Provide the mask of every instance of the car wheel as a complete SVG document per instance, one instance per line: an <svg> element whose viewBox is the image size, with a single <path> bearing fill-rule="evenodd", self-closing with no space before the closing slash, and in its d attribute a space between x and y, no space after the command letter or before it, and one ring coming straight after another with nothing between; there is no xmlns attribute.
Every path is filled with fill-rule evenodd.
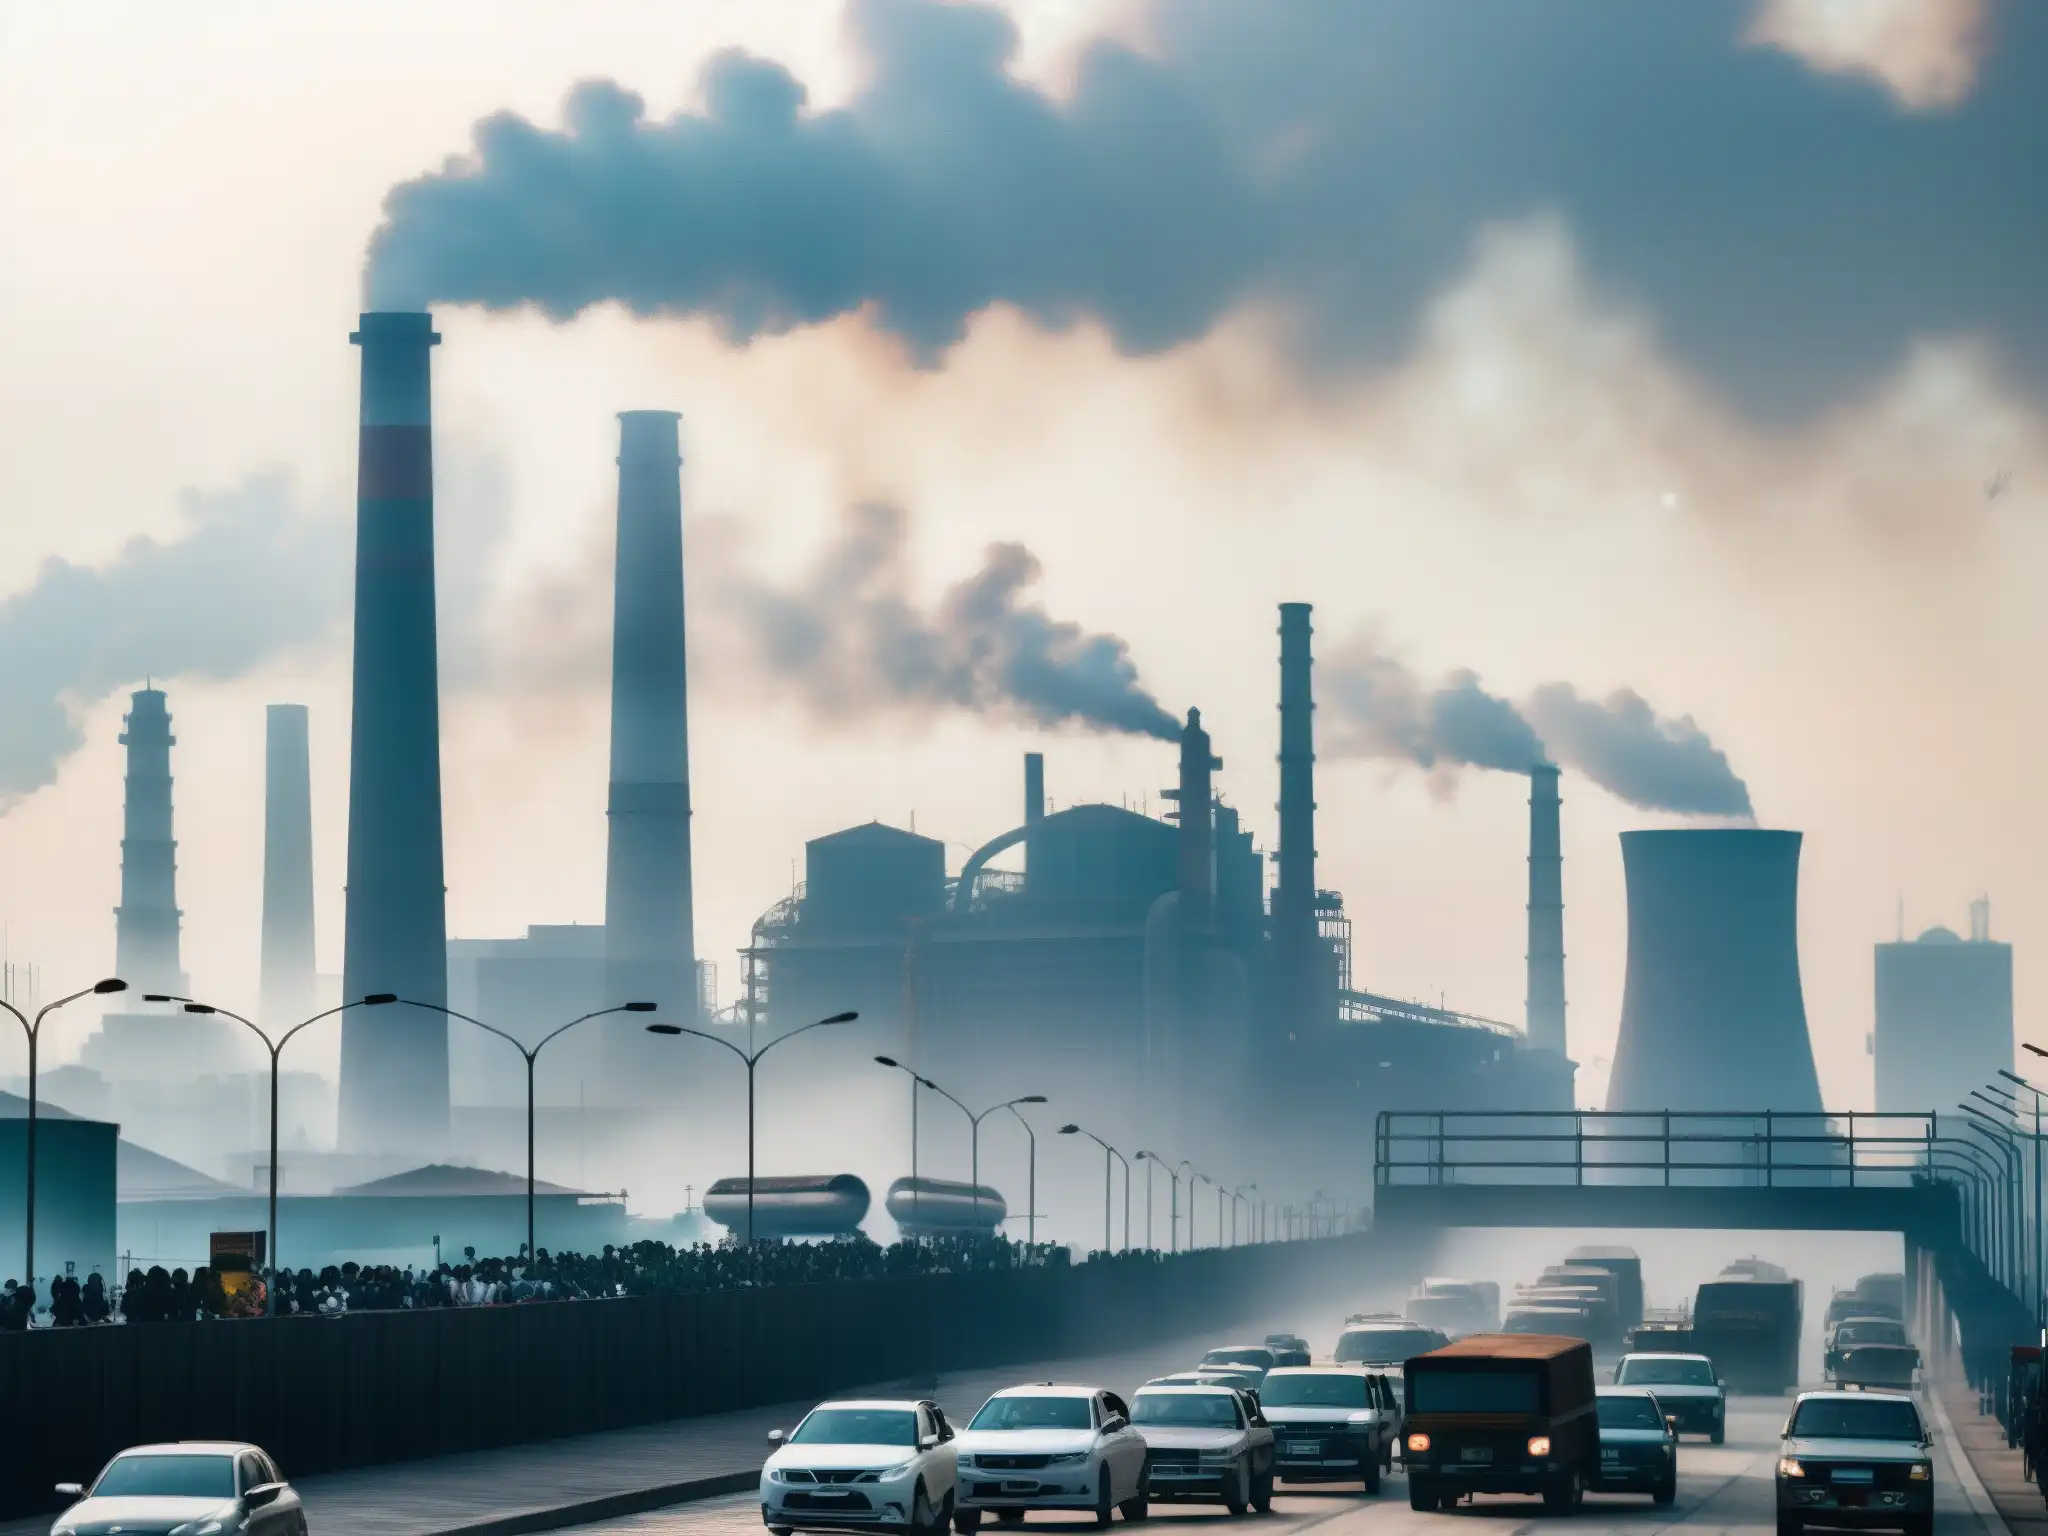
<svg viewBox="0 0 2048 1536"><path fill-rule="evenodd" d="M920 1480L914 1490L910 1513L908 1529L912 1536L930 1536L944 1527L944 1517L932 1508L925 1484Z"/></svg>
<svg viewBox="0 0 2048 1536"><path fill-rule="evenodd" d="M1437 1506L1437 1495L1434 1486L1420 1475L1411 1473L1408 1479L1411 1503L1411 1508L1416 1511L1433 1511Z"/></svg>
<svg viewBox="0 0 2048 1536"><path fill-rule="evenodd" d="M1274 1494L1274 1475L1269 1472L1253 1481L1250 1505L1257 1512L1262 1514L1271 1513Z"/></svg>
<svg viewBox="0 0 2048 1536"><path fill-rule="evenodd" d="M1804 1529L1804 1523L1798 1516L1780 1513L1777 1519L1777 1536L1802 1536Z"/></svg>
<svg viewBox="0 0 2048 1536"><path fill-rule="evenodd" d="M1017 1509L1003 1509L995 1512L995 1519L999 1525L1016 1525L1024 1522L1026 1515L1025 1511Z"/></svg>
<svg viewBox="0 0 2048 1536"><path fill-rule="evenodd" d="M1654 1490L1652 1496L1654 1505L1667 1506L1675 1502L1676 1488L1675 1469L1673 1474Z"/></svg>
<svg viewBox="0 0 2048 1536"><path fill-rule="evenodd" d="M788 1526L770 1526L766 1528L772 1536L792 1536L793 1528Z"/></svg>
<svg viewBox="0 0 2048 1536"><path fill-rule="evenodd" d="M1149 1517L1149 1489L1150 1467L1148 1458L1141 1466L1136 1489L1132 1497L1119 1506L1126 1522L1143 1521Z"/></svg>
<svg viewBox="0 0 2048 1536"><path fill-rule="evenodd" d="M1563 1473L1544 1491L1543 1502L1546 1512L1553 1514L1569 1514L1576 1509L1582 1496L1581 1472L1574 1466Z"/></svg>
<svg viewBox="0 0 2048 1536"><path fill-rule="evenodd" d="M1367 1496L1376 1496L1381 1490L1382 1468L1377 1460L1368 1459L1363 1469L1363 1490Z"/></svg>
<svg viewBox="0 0 2048 1536"><path fill-rule="evenodd" d="M953 1518L953 1529L961 1536L969 1536L980 1528L982 1512L977 1509L956 1509Z"/></svg>
<svg viewBox="0 0 2048 1536"><path fill-rule="evenodd" d="M1716 1424L1710 1433L1710 1444L1721 1445L1725 1443L1725 1428L1723 1424Z"/></svg>
<svg viewBox="0 0 2048 1536"><path fill-rule="evenodd" d="M1241 1460L1234 1469L1234 1477L1224 1493L1224 1504L1232 1516L1243 1516L1248 1512L1251 1500L1251 1481L1248 1465Z"/></svg>
<svg viewBox="0 0 2048 1536"><path fill-rule="evenodd" d="M1933 1524L1932 1512L1907 1516L1904 1525L1905 1536L1932 1536Z"/></svg>

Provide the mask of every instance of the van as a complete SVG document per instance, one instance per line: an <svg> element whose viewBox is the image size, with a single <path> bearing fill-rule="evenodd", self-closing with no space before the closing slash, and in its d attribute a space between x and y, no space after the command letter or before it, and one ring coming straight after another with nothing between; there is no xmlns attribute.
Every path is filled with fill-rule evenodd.
<svg viewBox="0 0 2048 1536"><path fill-rule="evenodd" d="M1469 1493L1540 1494L1548 1511L1566 1514L1579 1506L1587 1483L1598 1480L1600 1448L1592 1349L1585 1339L1545 1334L1477 1334L1407 1361L1407 1381L1404 1457L1414 1510L1448 1509Z"/></svg>

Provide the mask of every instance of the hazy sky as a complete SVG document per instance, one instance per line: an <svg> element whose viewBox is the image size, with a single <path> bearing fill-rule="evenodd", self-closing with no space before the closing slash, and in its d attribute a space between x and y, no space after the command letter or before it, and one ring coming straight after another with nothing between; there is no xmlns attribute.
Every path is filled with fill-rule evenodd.
<svg viewBox="0 0 2048 1536"><path fill-rule="evenodd" d="M904 0L648 3L0 0L0 905L9 951L62 985L111 965L125 694L152 671L170 693L187 964L201 996L254 1004L264 703L311 705L322 968L340 969L356 353L347 343L379 227L379 290L434 303L450 927L460 937L601 917L614 411L682 411L691 569L698 941L730 996L748 922L787 890L804 838L879 816L971 848L1017 819L1021 753L1042 748L1055 801L1152 797L1173 776L1170 745L808 680L762 662L744 596L810 592L867 507L901 514L884 586L907 611L939 614L995 542L1026 545L1043 571L1020 601L1126 645L1139 681L1171 712L1199 704L1225 763L1219 786L1271 845L1278 601L1314 602L1320 654L1391 657L1426 686L1468 670L1503 699L1637 692L1672 731L1687 716L1746 785L1761 823L1806 831L1801 933L1808 1004L1829 1102L1868 1103L1872 941L1946 920L1982 891L2017 955L2022 1034L2043 1032L2032 966L2048 917L2040 580L2048 505L2045 8L2018 0L1674 0L1656 5L1017 0L1001 10ZM1360 985L1521 1019L1526 785L1510 775L1341 756L1326 695L1319 880L1346 892ZM1621 829L1678 823L1566 775L1565 881L1571 1044L1597 1103L1623 982Z"/></svg>

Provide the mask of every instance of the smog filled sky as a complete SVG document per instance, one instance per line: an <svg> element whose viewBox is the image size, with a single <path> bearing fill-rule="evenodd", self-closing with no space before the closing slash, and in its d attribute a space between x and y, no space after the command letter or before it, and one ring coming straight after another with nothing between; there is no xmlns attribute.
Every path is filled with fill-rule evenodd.
<svg viewBox="0 0 2048 1536"><path fill-rule="evenodd" d="M748 923L787 890L805 838L876 817L948 839L950 863L1019 819L1021 753L1044 749L1053 800L1158 803L1173 774L1172 720L1197 705L1225 763L1218 786L1272 846L1278 601L1316 604L1321 884L1346 892L1359 985L1521 1020L1527 763L1563 766L1568 999L1583 1102L1600 1102L1619 1009L1625 941L1618 831L1735 819L1803 830L1802 963L1827 1100L1868 1104L1872 941L1963 916L1980 891L2018 953L2020 1032L2041 1035L2031 959L2048 927L2040 581L2048 517L2048 310L2042 307L2048 9L2024 0L1662 0L1656 5L1278 0L781 0L160 5L0 0L0 703L0 910L9 954L62 986L112 965L125 695L150 673L171 695L185 957L197 995L249 1007L256 996L263 704L311 706L322 970L340 970L357 357L346 338L365 302L433 308L450 932L476 938L601 917L615 411L684 413L699 940L730 998Z"/></svg>

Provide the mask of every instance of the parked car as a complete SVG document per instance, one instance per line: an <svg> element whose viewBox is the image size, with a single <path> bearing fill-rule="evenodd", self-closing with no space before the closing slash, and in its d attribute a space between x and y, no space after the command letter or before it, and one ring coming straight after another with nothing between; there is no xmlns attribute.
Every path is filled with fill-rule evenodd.
<svg viewBox="0 0 2048 1536"><path fill-rule="evenodd" d="M1444 1346L1449 1341L1447 1335L1435 1328L1419 1326L1396 1314L1356 1314L1349 1318L1333 1352L1335 1362L1341 1364L1396 1366L1410 1358Z"/></svg>
<svg viewBox="0 0 2048 1536"><path fill-rule="evenodd" d="M960 1486L952 1523L960 1534L976 1531L985 1513L1006 1521L1019 1520L1029 1510L1093 1511L1098 1528L1108 1526L1114 1510L1121 1509L1127 1521L1143 1519L1148 1512L1147 1441L1132 1424L1130 1408L1117 1395L1099 1387L1047 1383L1007 1388L988 1399L960 1435L956 1445Z"/></svg>
<svg viewBox="0 0 2048 1536"><path fill-rule="evenodd" d="M1219 1368L1239 1372L1252 1378L1255 1387L1277 1363L1274 1351L1265 1345L1231 1345L1208 1350L1197 1364L1196 1369L1202 1371Z"/></svg>
<svg viewBox="0 0 2048 1536"><path fill-rule="evenodd" d="M90 1485L59 1483L55 1492L74 1501L52 1526L52 1536L72 1536L79 1532L232 1531L250 1536L304 1536L308 1528L299 1497L262 1448L244 1442L195 1442L143 1445L122 1451L107 1463Z"/></svg>
<svg viewBox="0 0 2048 1536"><path fill-rule="evenodd" d="M1142 1388L1134 1397L1132 1421L1144 1438L1147 1451L1149 1487L1153 1497L1220 1501L1236 1516L1251 1508L1263 1513L1271 1509L1274 1480L1274 1434L1253 1396L1222 1386L1173 1386Z"/></svg>
<svg viewBox="0 0 2048 1536"><path fill-rule="evenodd" d="M1351 1367L1328 1367L1280 1368L1269 1374L1260 1397L1260 1408L1275 1433L1275 1475L1288 1482L1361 1481L1366 1495L1378 1494L1382 1472L1390 1468L1402 1421L1397 1396L1387 1375Z"/></svg>
<svg viewBox="0 0 2048 1536"><path fill-rule="evenodd" d="M1827 1391L1801 1393L1786 1423L1776 1478L1778 1536L1798 1536L1809 1520L1828 1526L1903 1528L1906 1536L1932 1536L1934 1497L1931 1437L1913 1399L1897 1393Z"/></svg>
<svg viewBox="0 0 2048 1536"><path fill-rule="evenodd" d="M1276 1333L1265 1336L1265 1347L1272 1351L1276 1366L1306 1366L1312 1363L1311 1351L1306 1340L1297 1334L1289 1333Z"/></svg>
<svg viewBox="0 0 2048 1536"><path fill-rule="evenodd" d="M1147 1381L1145 1386L1227 1386L1256 1395L1262 1382L1260 1378L1236 1368L1211 1366L1192 1371L1174 1373Z"/></svg>
<svg viewBox="0 0 2048 1536"><path fill-rule="evenodd" d="M1667 1416L1675 1419L1678 1432L1706 1433L1714 1444L1725 1443L1726 1391L1708 1357L1699 1354L1638 1352L1624 1355L1615 1368L1612 1379L1616 1385L1649 1389L1657 1396Z"/></svg>
<svg viewBox="0 0 2048 1536"><path fill-rule="evenodd" d="M1596 1402L1599 1437L1599 1467L1591 1486L1603 1492L1648 1492L1656 1506L1670 1505L1675 1498L1677 1482L1677 1434L1658 1397L1645 1388L1614 1386L1598 1388Z"/></svg>
<svg viewBox="0 0 2048 1536"><path fill-rule="evenodd" d="M820 1403L791 1431L774 1430L768 1437L773 1448L760 1478L762 1521L775 1536L786 1536L791 1530L843 1530L885 1527L926 1536L942 1531L954 1512L956 1496L954 1433L938 1406L930 1401L864 1399Z"/></svg>
<svg viewBox="0 0 2048 1536"><path fill-rule="evenodd" d="M1567 1514L1579 1506L1586 1485L1598 1478L1599 1452L1591 1346L1583 1340L1549 1334L1475 1335L1408 1361L1406 1376L1404 1459L1413 1509L1450 1508L1470 1492L1514 1492L1540 1494L1548 1511Z"/></svg>

